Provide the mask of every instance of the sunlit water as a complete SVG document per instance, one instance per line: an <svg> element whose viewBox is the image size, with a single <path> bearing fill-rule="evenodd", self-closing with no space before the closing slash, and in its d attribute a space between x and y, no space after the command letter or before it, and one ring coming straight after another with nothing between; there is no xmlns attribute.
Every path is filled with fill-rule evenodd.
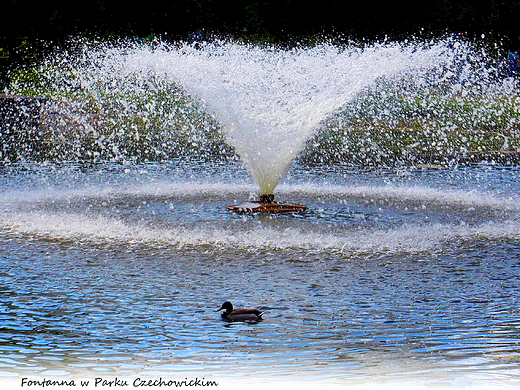
<svg viewBox="0 0 520 390"><path fill-rule="evenodd" d="M258 191L243 168L232 164L178 162L134 165L25 164L3 167L0 176L0 320L0 378L16 380L22 377L165 377L185 379L196 375L222 381L239 378L253 382L263 380L317 381L321 383L350 384L380 383L452 386L517 386L520 382L520 279L519 169L487 165L447 170L430 169L357 171L351 169L296 166L276 190L277 199L304 203L310 207L304 214L272 215L238 215L227 211L224 206L253 197ZM264 321L258 324L224 323L215 311L227 299L239 306L261 306L266 312Z"/></svg>
<svg viewBox="0 0 520 390"><path fill-rule="evenodd" d="M437 42L336 47L329 45L289 50L226 43L90 46L53 56L40 68L38 92L52 98L44 101L36 131L16 120L2 137L0 179L0 377L19 383L20 377L166 377L177 379L196 376L231 382L239 378L250 383L281 380L303 383L516 387L520 382L520 297L520 204L518 167L493 164L459 165L459 157L488 150L515 157L518 150L518 109L517 82L500 78L500 62L453 39ZM305 213L278 215L236 215L225 207L274 190L277 199L307 204ZM259 324L224 323L215 311L226 299L238 306L258 306L267 312ZM12 85L14 93L35 93L21 81Z"/></svg>

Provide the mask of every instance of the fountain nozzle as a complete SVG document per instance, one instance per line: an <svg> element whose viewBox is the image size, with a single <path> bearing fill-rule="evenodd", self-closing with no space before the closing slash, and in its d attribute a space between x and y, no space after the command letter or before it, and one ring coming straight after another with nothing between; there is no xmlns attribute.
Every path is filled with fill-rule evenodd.
<svg viewBox="0 0 520 390"><path fill-rule="evenodd" d="M259 200L261 204L262 203L269 204L274 203L274 194L260 194Z"/></svg>
<svg viewBox="0 0 520 390"><path fill-rule="evenodd" d="M260 194L259 200L253 201L247 201L237 205L233 205L227 206L227 209L241 214L248 213L253 213L262 212L273 213L296 212L303 212L308 208L304 205L295 203L285 203L274 200L274 194Z"/></svg>

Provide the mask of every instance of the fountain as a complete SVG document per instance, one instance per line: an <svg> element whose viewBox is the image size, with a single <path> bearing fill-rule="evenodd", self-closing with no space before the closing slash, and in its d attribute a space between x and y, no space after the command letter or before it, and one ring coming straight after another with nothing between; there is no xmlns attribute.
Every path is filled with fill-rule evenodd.
<svg viewBox="0 0 520 390"><path fill-rule="evenodd" d="M267 50L255 46L218 42L194 46L184 46L174 52L167 50L150 57L142 52L136 53L128 59L128 67L134 71L136 64L170 76L190 94L202 100L205 108L214 115L222 125L228 143L233 146L248 168L260 190L260 199L227 207L236 212L265 211L269 212L302 211L306 209L305 205L275 202L273 192L277 184L287 171L291 162L325 118L344 105L358 92L382 76L388 76L412 68L420 71L433 63L438 63L439 49L418 50L391 45L367 48L363 51L351 48L340 48L327 44L309 49L280 50L273 48Z"/></svg>
<svg viewBox="0 0 520 390"><path fill-rule="evenodd" d="M294 159L327 118L346 104L357 94L381 78L389 78L407 72L418 78L452 60L454 54L443 44L431 44L420 47L415 45L381 44L362 48L325 44L310 48L297 48L286 50L223 42L189 44L171 47L163 44L153 49L137 46L122 51L118 49L88 52L85 59L76 63L65 77L68 90L72 82L85 95L81 98L89 100L113 99L115 104L127 112L133 108L128 106L134 98L125 95L128 86L120 85L120 80L138 86L132 94L140 94L141 88L162 88L164 92L175 90L177 94L181 91L192 99L221 126L226 143L232 146L243 161L259 188L261 199L227 207L237 212L252 211L280 212L306 210L304 205L274 201L274 190ZM99 84L105 82L112 88L121 88L119 92L99 91ZM99 136L99 129L87 129L95 135ZM85 118L77 119L68 122L85 122ZM150 86L150 79L161 82Z"/></svg>

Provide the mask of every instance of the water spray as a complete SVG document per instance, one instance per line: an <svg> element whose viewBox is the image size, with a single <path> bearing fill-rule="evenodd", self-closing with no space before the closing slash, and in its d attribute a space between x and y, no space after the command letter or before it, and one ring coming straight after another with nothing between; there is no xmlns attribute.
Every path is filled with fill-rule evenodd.
<svg viewBox="0 0 520 390"><path fill-rule="evenodd" d="M449 70L457 55L450 42L440 42L427 47L394 43L368 45L362 49L355 47L338 47L328 44L290 50L271 49L250 45L222 42L178 46L162 45L152 49L140 46L85 49L85 55L67 54L53 57L43 68L46 90L52 91L49 111L38 131L42 138L38 145L53 145L46 150L37 150L39 159L64 161L87 160L100 161L161 161L188 155L202 155L206 158L236 153L257 185L260 195L258 199L228 206L229 210L240 212L270 212L303 211L307 206L294 203L284 203L274 199L274 190L297 156L325 123L363 93L367 95L354 112L364 114L362 125L357 118L351 122L343 115L338 117L340 132L329 135L313 149L322 162L332 161L327 155L339 156L342 161L358 148L362 156L384 155L386 145L394 146L395 138L380 125L388 115L394 124L392 109L400 115L404 108L394 105L404 100L406 112L417 112L423 122L406 128L406 135L417 128L418 137L406 137L411 143L394 149L410 151L425 138L431 140L430 122L439 116L438 102L446 100L442 94L437 100L431 97L431 90L438 90L437 81L453 89L452 77L465 78ZM397 74L404 87L411 89L410 101L394 95ZM476 112L485 111L479 118L490 116L490 126L498 121L484 110L466 110L473 119ZM4 159L19 158L20 150L33 151L32 147L22 148L17 148ZM363 139L347 137L344 128ZM439 129L440 137L446 134L446 126ZM515 111L513 104L502 112ZM417 103L417 90L424 99ZM364 125L367 131L356 131ZM380 137L389 133L389 140ZM460 128L456 122L450 128ZM378 93L367 92L369 87ZM29 153L21 153L26 160Z"/></svg>

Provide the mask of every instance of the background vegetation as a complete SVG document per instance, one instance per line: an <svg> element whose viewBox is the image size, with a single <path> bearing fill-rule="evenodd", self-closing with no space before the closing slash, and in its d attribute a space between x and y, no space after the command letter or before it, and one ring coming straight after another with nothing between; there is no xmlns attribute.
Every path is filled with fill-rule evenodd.
<svg viewBox="0 0 520 390"><path fill-rule="evenodd" d="M392 39L400 39L414 35L429 35L444 34L448 31L464 31L471 35L490 34L498 39L517 37L520 33L520 0L490 0L486 1L460 0L434 0L426 1L398 0L381 2L338 0L178 0L162 1L84 0L80 1L60 0L3 0L0 6L0 53L2 68L32 60L54 46L64 42L70 37L79 35L105 39L159 36L163 39L198 39L207 34L219 34L241 39L289 44L308 40L322 34L347 39L380 39L386 36Z"/></svg>
<svg viewBox="0 0 520 390"><path fill-rule="evenodd" d="M54 40L80 33L102 36L125 35L146 36L151 33L168 34L176 38L186 37L202 29L218 33L262 37L266 39L285 40L290 37L321 33L340 33L371 38L384 35L400 35L414 33L422 29L432 31L457 30L473 32L492 32L508 34L517 33L519 25L520 2L513 0L431 0L426 2L406 0L376 2L340 0L268 0L264 1L246 0L179 0L146 2L139 0L132 2L120 0L86 0L80 1L58 0L37 1L27 0L3 0L2 5L2 23L0 27L0 36L29 37Z"/></svg>
<svg viewBox="0 0 520 390"><path fill-rule="evenodd" d="M54 83L60 76L40 69L40 60L57 47L67 46L72 50L69 40L84 37L87 41L148 40L159 37L164 41L211 39L215 35L246 41L284 45L311 44L322 38L343 41L405 40L412 37L431 38L462 31L467 39L479 41L477 46L487 48L487 58L501 65L495 73L500 80L507 75L505 63L507 51L520 43L520 0L432 0L425 2L402 0L387 2L316 0L175 0L154 2L111 0L38 0L3 0L0 6L0 93L7 87L16 95L47 96L44 75L49 75ZM444 163L486 154L505 156L518 162L520 158L520 95L514 82L511 91L488 96L466 82L465 87L471 94L451 91L452 84L444 91L414 89L409 91L406 85L396 85L396 80L379 80L382 84L360 94L310 141L317 147L307 149L299 158L312 163L344 161L373 165L385 163ZM125 90L125 79L120 89L126 93L121 100L113 90L96 90L97 101L79 88L70 88L70 78L65 77L66 90L75 91L75 97L63 92L67 102L52 108L55 117L46 117L47 128L17 133L3 130L0 117L0 134L3 138L0 160L46 159L159 160L204 150L227 156L231 153L215 123L203 116L185 97L175 93L159 80L150 80L160 86L147 92ZM66 63L56 69L67 69Z"/></svg>

